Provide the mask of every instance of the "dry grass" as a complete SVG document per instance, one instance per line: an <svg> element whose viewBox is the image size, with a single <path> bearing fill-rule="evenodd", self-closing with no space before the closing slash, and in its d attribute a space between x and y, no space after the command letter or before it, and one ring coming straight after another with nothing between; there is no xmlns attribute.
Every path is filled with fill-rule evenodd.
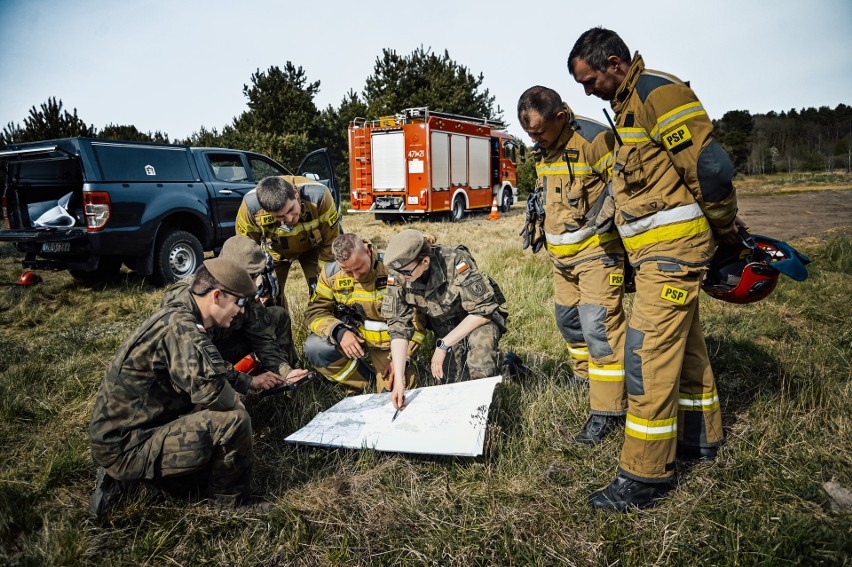
<svg viewBox="0 0 852 567"><path fill-rule="evenodd" d="M30 289L0 288L0 539L0 563L28 565L134 564L145 565L283 565L418 564L457 565L848 565L852 538L852 511L834 512L821 484L832 480L851 488L852 308L847 294L852 282L852 245L847 237L805 250L814 260L809 281L799 284L784 279L769 300L750 306L734 306L702 298L703 320L718 379L728 439L716 464L679 468L679 485L661 507L638 514L611 515L594 512L585 504L588 493L608 483L614 474L622 438L617 435L595 450L571 444L570 436L584 423L588 393L569 384L570 364L553 320L551 270L545 258L520 249L521 209L517 208L496 223L478 215L459 224L414 223L409 226L433 232L441 243L466 243L482 268L500 282L508 298L511 324L503 346L520 354L534 369L530 378L501 385L492 407L486 455L479 459L434 458L288 446L282 439L343 395L324 382L298 391L294 397L256 401L251 405L258 462L254 489L276 503L270 514L220 512L194 500L168 499L144 493L124 501L107 522L89 521L85 508L94 477L85 434L95 390L117 345L158 304L162 292L131 273L121 283L97 291L77 287L66 273L43 273L45 283ZM347 215L344 227L384 245L401 226L383 224L365 216ZM13 282L21 271L18 255L7 245L0 245L0 281ZM289 289L296 322L301 321L306 295L300 274L292 273ZM300 345L306 332L294 328Z"/></svg>

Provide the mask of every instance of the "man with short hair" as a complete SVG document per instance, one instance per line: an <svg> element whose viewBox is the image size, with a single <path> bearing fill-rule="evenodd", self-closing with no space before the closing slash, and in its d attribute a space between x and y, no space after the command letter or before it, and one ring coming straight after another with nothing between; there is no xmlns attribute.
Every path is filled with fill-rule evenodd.
<svg viewBox="0 0 852 567"><path fill-rule="evenodd" d="M428 328L434 331L437 340L431 363L432 376L454 382L498 375L500 367L499 341L507 327L508 315L503 308L505 298L494 280L480 272L472 256L464 245L437 245L433 236L409 228L399 233L391 240L385 253L385 263L392 272L382 306L382 315L388 321L394 377L402 375L408 358L409 344L415 333L414 320L419 314L426 318ZM397 410L404 405L404 382L394 379L391 400Z"/></svg>
<svg viewBox="0 0 852 567"><path fill-rule="evenodd" d="M536 145L537 198L544 200L546 249L553 264L555 312L557 326L565 339L574 364L575 378L589 383L590 414L582 430L573 438L577 443L599 445L609 433L623 428L627 405L623 366L624 351L625 319L622 303L624 284L624 250L612 222L612 199L606 191L613 160L614 135L605 125L586 118L576 116L555 90L541 86L535 86L526 90L519 99L517 111L520 124Z"/></svg>
<svg viewBox="0 0 852 567"><path fill-rule="evenodd" d="M724 437L717 390L698 314L700 282L716 246L713 237L728 238L738 231L736 195L732 182L734 171L730 158L713 138L713 124L690 86L672 75L646 69L638 51L631 60L627 46L614 31L595 27L580 35L568 58L568 69L587 94L612 102L619 144L613 169L615 223L635 271L636 294L626 336L625 366L628 401L624 443L616 479L606 488L590 495L591 506L618 511L652 506L667 492L675 470L675 459L713 460Z"/></svg>
<svg viewBox="0 0 852 567"><path fill-rule="evenodd" d="M96 487L90 501L90 513L96 517L104 516L121 493L126 482L166 480L206 472L207 491L211 500L231 505L249 500L252 465L252 430L250 418L232 385L236 371L221 356L207 334L207 328L226 328L253 298L256 287L246 270L228 258L216 258L205 261L194 277L191 287L192 301L188 304L169 304L145 320L119 347L101 384L95 402L89 431L92 459L99 469Z"/></svg>
<svg viewBox="0 0 852 567"><path fill-rule="evenodd" d="M319 279L306 311L305 322L310 333L303 346L304 355L324 377L360 392L373 388L378 393L390 391L390 384L394 382L394 369L390 362L390 339L387 322L381 314L381 307L388 283L388 273L383 261L383 253L375 249L370 241L352 233L337 236L331 247L335 260L326 264L320 274ZM413 356L423 340L425 332L421 316L413 320L414 330L408 352L409 357ZM406 385L413 388L414 374L411 365L405 368Z"/></svg>
<svg viewBox="0 0 852 567"><path fill-rule="evenodd" d="M272 255L279 285L278 304L286 308L287 304L284 289L291 263L298 260L308 284L309 292L313 291L320 270L326 262L332 259L331 244L340 233L339 215L330 190L324 185L307 177L295 176L274 176L261 179L256 188L245 195L238 211L236 221L236 232L250 237Z"/></svg>

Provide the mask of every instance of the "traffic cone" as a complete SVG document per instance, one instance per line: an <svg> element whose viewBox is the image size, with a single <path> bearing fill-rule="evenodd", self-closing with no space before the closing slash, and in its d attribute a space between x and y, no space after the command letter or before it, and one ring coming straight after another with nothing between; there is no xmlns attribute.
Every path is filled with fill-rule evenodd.
<svg viewBox="0 0 852 567"><path fill-rule="evenodd" d="M492 200L492 205L491 210L488 216L489 221L490 220L498 220L500 217L497 204L496 197Z"/></svg>

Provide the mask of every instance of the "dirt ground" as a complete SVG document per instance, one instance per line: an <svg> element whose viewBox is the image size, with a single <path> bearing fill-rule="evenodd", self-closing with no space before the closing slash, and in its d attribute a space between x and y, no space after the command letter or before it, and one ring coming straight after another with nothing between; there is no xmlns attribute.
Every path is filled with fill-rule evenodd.
<svg viewBox="0 0 852 567"><path fill-rule="evenodd" d="M825 240L839 233L852 234L852 190L819 190L797 193L789 193L770 195L738 195L739 213L746 221L752 232L786 241Z"/></svg>

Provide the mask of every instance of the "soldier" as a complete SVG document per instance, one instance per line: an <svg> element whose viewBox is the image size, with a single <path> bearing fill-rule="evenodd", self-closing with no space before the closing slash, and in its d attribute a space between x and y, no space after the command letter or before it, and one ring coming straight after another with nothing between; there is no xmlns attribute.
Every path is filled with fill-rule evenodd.
<svg viewBox="0 0 852 567"><path fill-rule="evenodd" d="M245 195L238 211L236 221L236 232L250 237L272 254L279 285L278 305L287 307L284 289L291 263L298 259L311 293L316 283L319 271L327 261L332 260L331 243L340 234L339 217L331 191L322 184L305 177L296 176L264 177L254 189Z"/></svg>
<svg viewBox="0 0 852 567"><path fill-rule="evenodd" d="M287 311L279 306L266 306L263 301L271 286L267 284L257 291L258 301L249 301L244 311L235 317L227 328L208 328L208 336L226 361L235 364L251 353L258 360L260 368L286 378L294 382L308 371L294 369L299 362L292 336L291 319ZM266 282L275 277L274 273L267 273L267 257L257 243L247 236L237 235L226 240L219 255L234 261L246 269L255 281L259 279ZM181 302L188 305L193 301L190 289L191 277L171 285L161 301L161 308L173 302ZM250 390L268 389L261 386L266 383L258 376L253 377L237 372L234 377L241 382L231 384L240 394L245 394Z"/></svg>
<svg viewBox="0 0 852 567"><path fill-rule="evenodd" d="M612 209L602 211L613 158L614 136L604 125L586 118L576 117L556 91L537 85L524 92L518 102L519 123L539 148L536 166L538 180L535 198L544 199L546 216L544 226L547 252L554 266L554 290L556 323L574 360L575 377L588 381L590 392L590 415L583 429L574 439L582 444L600 444L609 432L622 428L627 407L623 360L625 320L622 304L624 277L624 250L612 222Z"/></svg>
<svg viewBox="0 0 852 567"><path fill-rule="evenodd" d="M389 279L381 314L388 321L394 377L403 375L409 349L415 330L413 321L418 312L426 316L428 327L436 333L436 347L431 362L431 374L440 380L447 376L450 382L498 375L500 361L498 343L507 326L507 313L501 307L506 301L496 282L479 271L473 258L464 246L438 245L420 231L408 229L399 233L391 240L385 253L385 263L394 273ZM391 400L398 410L404 403L404 383L400 380L393 380Z"/></svg>
<svg viewBox="0 0 852 567"><path fill-rule="evenodd" d="M677 458L714 460L723 436L719 400L698 314L700 281L715 248L714 234L721 238L737 233L737 204L732 179L734 168L727 154L712 137L713 124L691 88L674 76L646 69L638 52L631 60L628 48L615 32L595 27L580 35L568 58L568 70L587 93L609 101L615 113L619 146L613 168L615 223L635 271L636 294L626 336L625 366L628 401L624 443L616 479L607 487L589 496L591 506L618 511L653 506L669 489Z"/></svg>
<svg viewBox="0 0 852 567"><path fill-rule="evenodd" d="M208 494L213 501L228 504L243 504L249 499L252 464L252 430L250 418L237 393L229 384L235 381L233 367L225 362L209 338L206 328L227 327L253 298L256 288L247 271L228 258L206 260L193 279L191 304L174 303L162 308L141 324L119 347L101 384L95 403L89 430L92 459L99 468L95 490L90 501L90 513L95 517L104 515L122 492L125 482L148 480L159 481L206 472Z"/></svg>
<svg viewBox="0 0 852 567"><path fill-rule="evenodd" d="M357 391L364 391L372 386L376 392L390 391L394 370L390 362L390 339L387 322L380 312L388 281L388 273L383 261L383 253L376 250L370 241L350 233L337 237L331 247L335 261L327 263L322 271L306 312L306 326L311 333L302 346L306 357L327 379L341 383ZM425 331L421 316L414 316L414 330L408 353L411 358L423 340ZM408 366L405 372L407 387L414 387L414 369Z"/></svg>

